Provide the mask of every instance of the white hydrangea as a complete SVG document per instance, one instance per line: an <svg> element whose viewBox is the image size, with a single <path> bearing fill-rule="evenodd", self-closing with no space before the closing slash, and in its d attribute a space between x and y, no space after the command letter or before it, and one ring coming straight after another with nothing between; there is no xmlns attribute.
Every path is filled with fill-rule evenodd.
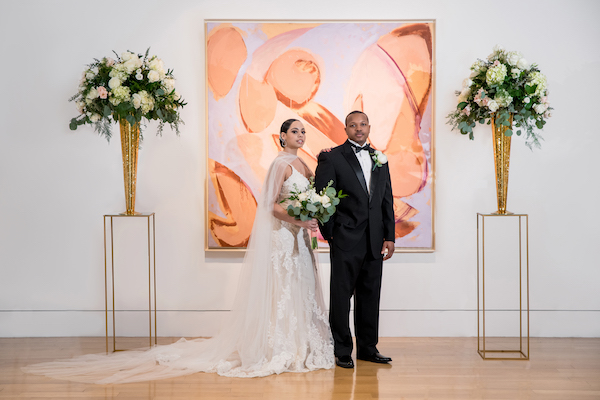
<svg viewBox="0 0 600 400"><path fill-rule="evenodd" d="M528 84L531 86L537 85L534 95L540 96L542 95L546 92L547 86L547 81L545 75L538 71L534 71L529 77Z"/></svg>
<svg viewBox="0 0 600 400"><path fill-rule="evenodd" d="M507 66L501 63L497 63L499 64L490 68L489 68L486 74L486 79L487 83L491 85L496 84L496 85L502 83L506 77L507 73Z"/></svg>
<svg viewBox="0 0 600 400"><path fill-rule="evenodd" d="M114 89L121 86L121 81L118 77L114 77L109 80L108 85L110 89Z"/></svg>

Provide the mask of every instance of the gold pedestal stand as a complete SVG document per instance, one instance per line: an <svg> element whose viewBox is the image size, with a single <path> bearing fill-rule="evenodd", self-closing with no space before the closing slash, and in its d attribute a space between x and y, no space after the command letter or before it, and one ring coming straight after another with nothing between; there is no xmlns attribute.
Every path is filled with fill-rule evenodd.
<svg viewBox="0 0 600 400"><path fill-rule="evenodd" d="M124 214L112 214L104 215L104 245L105 267L105 307L106 329L106 352L109 353L109 308L108 303L109 299L108 286L109 281L108 274L110 270L110 277L112 296L112 352L125 350L123 349L116 349L115 304L115 290L114 286L115 278L114 245L114 235L113 233L114 219L127 218L147 218L147 227L148 287L149 344L152 348L153 336L152 327L154 324L154 344L157 345L157 325L156 302L156 283L155 230L155 212L150 213L138 213L130 215ZM107 246L107 224L109 228L110 257L109 257Z"/></svg>
<svg viewBox="0 0 600 400"><path fill-rule="evenodd" d="M528 214L513 213L509 214L487 214L477 213L477 315L478 326L477 330L478 342L478 353L484 360L529 360L529 264L528 241ZM485 342L490 338L486 336L486 284L485 265L486 258L485 247L485 221L489 218L518 218L518 236L519 244L518 248L519 260L519 348L497 349L488 347ZM513 310L500 310L504 312ZM491 311L501 311L499 310L487 310Z"/></svg>

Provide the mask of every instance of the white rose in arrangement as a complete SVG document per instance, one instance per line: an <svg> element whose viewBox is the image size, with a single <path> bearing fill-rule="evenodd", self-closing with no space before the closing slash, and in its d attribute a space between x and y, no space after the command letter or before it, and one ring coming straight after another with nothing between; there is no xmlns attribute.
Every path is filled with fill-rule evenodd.
<svg viewBox="0 0 600 400"><path fill-rule="evenodd" d="M520 69L525 70L529 68L529 65L526 59L522 58L517 62L517 67Z"/></svg>
<svg viewBox="0 0 600 400"><path fill-rule="evenodd" d="M102 117L98 114L95 113L93 114L89 117L90 121L94 123L99 121L101 118Z"/></svg>
<svg viewBox="0 0 600 400"><path fill-rule="evenodd" d="M123 52L121 55L121 59L126 62L127 61L131 59L134 54L129 52Z"/></svg>
<svg viewBox="0 0 600 400"><path fill-rule="evenodd" d="M93 72L89 71L85 74L85 78L88 79L93 79L95 75Z"/></svg>
<svg viewBox="0 0 600 400"><path fill-rule="evenodd" d="M471 93L471 89L469 88L464 88L458 97L458 101L459 103L467 101Z"/></svg>
<svg viewBox="0 0 600 400"><path fill-rule="evenodd" d="M95 99L99 97L99 93L98 92L95 88L91 88L86 97L87 98L91 100Z"/></svg>
<svg viewBox="0 0 600 400"><path fill-rule="evenodd" d="M529 97L525 97L523 100L523 102L527 104L528 103L530 102L530 98Z"/></svg>
<svg viewBox="0 0 600 400"><path fill-rule="evenodd" d="M133 104L135 109L139 109L141 105L142 99L139 93L136 93L132 95L132 102Z"/></svg>
<svg viewBox="0 0 600 400"><path fill-rule="evenodd" d="M540 114L544 114L548 107L546 104L537 104L533 106L533 110L534 109L536 113Z"/></svg>
<svg viewBox="0 0 600 400"><path fill-rule="evenodd" d="M512 77L516 79L520 75L521 71L521 70L517 68L515 68L511 69L511 71Z"/></svg>
<svg viewBox="0 0 600 400"><path fill-rule="evenodd" d="M82 113L83 115L85 104L83 101L77 101L76 104L76 106L81 115Z"/></svg>
<svg viewBox="0 0 600 400"><path fill-rule="evenodd" d="M490 100L487 105L487 106L491 112L494 112L498 110L499 106L499 104L494 100Z"/></svg>
<svg viewBox="0 0 600 400"><path fill-rule="evenodd" d="M130 74L134 71L142 66L142 60L137 57L136 55L133 55L129 60L124 63L124 65L128 73Z"/></svg>
<svg viewBox="0 0 600 400"><path fill-rule="evenodd" d="M154 70L160 73L164 72L164 64L162 60L158 58L154 58L150 61L149 65L149 69Z"/></svg>
<svg viewBox="0 0 600 400"><path fill-rule="evenodd" d="M331 200L327 195L323 195L321 198L321 203L324 208L327 208L331 206Z"/></svg>
<svg viewBox="0 0 600 400"><path fill-rule="evenodd" d="M493 50L495 53L504 51L505 50L503 46L499 44L498 44L494 46Z"/></svg>
<svg viewBox="0 0 600 400"><path fill-rule="evenodd" d="M473 81L471 79L467 78L464 80L463 81L463 88L469 88L473 83Z"/></svg>
<svg viewBox="0 0 600 400"><path fill-rule="evenodd" d="M511 66L515 66L519 63L518 62L522 57L520 53L516 51L511 51L513 52L509 52L507 56L507 61Z"/></svg>
<svg viewBox="0 0 600 400"><path fill-rule="evenodd" d="M173 97L174 100L177 101L181 98L180 94L176 91L175 90Z"/></svg>
<svg viewBox="0 0 600 400"><path fill-rule="evenodd" d="M137 80L143 80L143 75L141 74L136 74L135 77Z"/></svg>
<svg viewBox="0 0 600 400"><path fill-rule="evenodd" d="M114 89L120 86L121 86L121 81L119 78L115 77L114 77L110 79L108 83L109 88Z"/></svg>
<svg viewBox="0 0 600 400"><path fill-rule="evenodd" d="M158 71L152 70L148 73L148 76L149 82L156 82L160 80L160 75Z"/></svg>
<svg viewBox="0 0 600 400"><path fill-rule="evenodd" d="M298 208L302 206L301 202L297 200L294 200L292 203L293 207Z"/></svg>

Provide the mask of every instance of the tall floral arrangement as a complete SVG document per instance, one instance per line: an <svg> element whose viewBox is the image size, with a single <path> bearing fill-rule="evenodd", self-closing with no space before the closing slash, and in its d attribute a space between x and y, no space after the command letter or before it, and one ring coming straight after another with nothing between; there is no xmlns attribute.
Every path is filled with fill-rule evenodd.
<svg viewBox="0 0 600 400"><path fill-rule="evenodd" d="M167 124L179 134L179 128L182 123L178 109L187 105L175 89L175 80L171 69L165 70L163 61L156 56L149 56L149 48L144 55L134 53L127 51L119 55L115 52L115 58L105 57L88 65L84 71L80 83L78 93L69 100L75 102L80 113L78 117L72 118L69 125L71 130L76 130L80 125L92 124L97 132L108 140L112 137L111 124L125 118L132 126L142 120L159 120L158 134L162 133L165 124Z"/></svg>
<svg viewBox="0 0 600 400"><path fill-rule="evenodd" d="M507 51L501 46L496 46L491 54L484 60L479 59L471 67L471 75L463 81L463 87L461 91L456 91L458 102L456 110L448 115L448 123L465 135L469 135L470 140L474 139L473 130L477 122L481 124L490 124L492 119L499 125L503 125L509 127L504 135L510 136L514 133L520 135L525 132L526 145L530 148L534 146L539 148L542 139L537 129L542 130L551 114L551 108L548 101L547 79L540 71L536 64L529 64L518 51ZM512 126L510 120L511 113L513 117Z"/></svg>

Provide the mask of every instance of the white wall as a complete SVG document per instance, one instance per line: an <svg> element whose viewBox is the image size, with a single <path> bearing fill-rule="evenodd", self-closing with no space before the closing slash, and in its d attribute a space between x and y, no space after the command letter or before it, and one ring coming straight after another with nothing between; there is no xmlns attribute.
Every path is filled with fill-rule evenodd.
<svg viewBox="0 0 600 400"><path fill-rule="evenodd" d="M0 29L2 95L0 103L0 336L57 336L104 335L104 272L102 215L124 210L119 141L107 143L88 126L73 132L67 128L77 109L66 100L76 92L81 69L94 58L129 49L142 53L149 45L176 73L178 88L188 102L182 116L186 123L179 138L167 130L162 137L154 137L155 124L148 127L140 157L137 209L156 211L159 320L159 335L213 335L235 292L241 255L204 253L204 198L205 150L204 19L436 19L437 76L436 87L436 252L431 254L397 254L385 264L381 322L381 336L476 336L476 212L495 211L491 143L488 128L478 128L475 142L449 130L444 117L455 106L454 90L459 88L473 60L487 56L495 44L522 51L529 61L537 62L548 77L554 115L546 127L543 150L530 152L518 138L513 143L508 209L530 214L531 335L536 336L600 336L599 200L597 152L600 148L596 94L600 91L600 55L598 50L600 1L502 1L418 1L382 0L371 3L345 0L291 2L226 0L214 1L132 1L11 1L2 1ZM146 323L131 318L121 324L123 334L144 335ZM327 279L327 255L322 256L323 279Z"/></svg>

